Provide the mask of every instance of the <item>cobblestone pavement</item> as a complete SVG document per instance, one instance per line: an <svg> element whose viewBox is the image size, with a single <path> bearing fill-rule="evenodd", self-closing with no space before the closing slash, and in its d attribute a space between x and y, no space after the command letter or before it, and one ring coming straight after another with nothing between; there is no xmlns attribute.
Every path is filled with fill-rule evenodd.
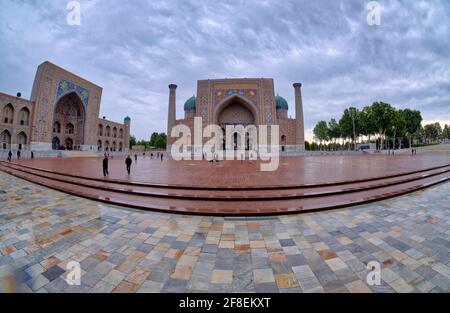
<svg viewBox="0 0 450 313"><path fill-rule="evenodd" d="M33 184L0 172L0 292L280 292L450 292L450 183L402 197L347 209L299 215L257 218L226 218L176 215L146 212L112 206L68 195ZM368 286L365 281L369 271L366 266L371 261L379 261L382 271L382 281L380 286ZM81 286L70 286L64 279L70 271L67 266L70 261L79 261L81 268Z"/></svg>

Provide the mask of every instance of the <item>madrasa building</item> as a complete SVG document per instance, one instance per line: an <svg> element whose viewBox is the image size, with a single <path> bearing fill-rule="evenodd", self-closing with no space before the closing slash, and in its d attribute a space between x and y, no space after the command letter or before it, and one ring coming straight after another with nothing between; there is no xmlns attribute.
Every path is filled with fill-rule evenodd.
<svg viewBox="0 0 450 313"><path fill-rule="evenodd" d="M27 150L36 151L73 150L96 152L101 151L128 151L131 119L127 116L122 123L111 121L104 118L99 118L102 92L102 88L95 84L47 61L38 66L37 71L29 100L21 98L19 92L16 96L0 93L0 150L7 151Z"/></svg>
<svg viewBox="0 0 450 313"><path fill-rule="evenodd" d="M302 85L298 83L293 84L295 96L295 118L288 117L289 104L281 95L275 95L274 80L270 78L243 78L241 79L227 79L199 80L197 84L197 96L193 96L184 103L184 119L176 119L176 93L177 85L173 84L169 85L168 136L168 150L178 139L170 136L172 128L177 125L185 125L189 127L192 135L194 131L194 117L202 117L203 127L213 124L219 125L224 132L227 125L241 125L245 126L254 125L258 128L259 125L279 125L279 148L281 152L303 152L305 143L303 109L301 89ZM237 141L235 136L234 148L236 149ZM203 144L209 139L203 138Z"/></svg>

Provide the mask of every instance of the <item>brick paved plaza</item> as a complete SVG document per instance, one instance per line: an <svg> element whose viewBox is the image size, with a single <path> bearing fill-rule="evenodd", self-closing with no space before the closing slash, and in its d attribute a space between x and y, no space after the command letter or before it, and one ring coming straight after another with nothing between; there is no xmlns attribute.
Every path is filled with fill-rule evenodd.
<svg viewBox="0 0 450 313"><path fill-rule="evenodd" d="M401 197L351 208L324 212L272 217L245 218L190 216L139 211L100 203L61 193L0 172L0 292L16 291L29 292L450 292L450 210L450 182ZM69 286L63 279L68 261L79 261L82 269L81 286ZM377 260L382 265L382 285L371 287L365 283L367 274L366 263Z"/></svg>

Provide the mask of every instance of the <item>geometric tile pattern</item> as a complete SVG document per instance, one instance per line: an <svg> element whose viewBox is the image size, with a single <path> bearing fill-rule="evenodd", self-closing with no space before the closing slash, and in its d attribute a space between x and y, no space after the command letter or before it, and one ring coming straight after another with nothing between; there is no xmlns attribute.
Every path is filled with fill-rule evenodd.
<svg viewBox="0 0 450 313"><path fill-rule="evenodd" d="M450 292L450 182L401 197L346 209L306 214L273 217L235 218L178 215L139 211L104 204L68 195L36 185L0 172L0 292L16 291L29 292L279 292ZM69 261L79 261L82 271L81 286L69 286L64 279ZM372 261L380 262L382 270L382 283L378 286L366 285L367 264Z"/></svg>

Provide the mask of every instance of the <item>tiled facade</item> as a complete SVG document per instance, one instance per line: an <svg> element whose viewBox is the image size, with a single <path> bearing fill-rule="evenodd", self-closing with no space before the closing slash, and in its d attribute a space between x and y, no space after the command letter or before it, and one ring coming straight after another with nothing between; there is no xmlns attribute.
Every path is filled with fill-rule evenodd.
<svg viewBox="0 0 450 313"><path fill-rule="evenodd" d="M168 132L169 136L174 125L187 125L193 134L194 117L202 117L203 128L212 124L219 125L223 129L228 125L242 125L246 126L253 125L279 125L280 131L279 135L280 149L284 151L304 151L304 131L303 108L301 93L301 84L294 84L296 96L295 104L296 118L289 118L287 114L288 106L278 107L276 100L275 91L273 79L261 78L246 78L244 79L228 79L202 80L198 81L197 95L188 100L185 105L185 115L183 119L176 119L176 92L177 86L173 84L169 86L170 91L169 102ZM169 148L178 139L168 136ZM210 139L204 138L204 142Z"/></svg>
<svg viewBox="0 0 450 313"><path fill-rule="evenodd" d="M130 126L130 119L126 118L123 124L98 119L100 109L102 88L49 62L44 62L38 67L32 90L30 101L17 97L0 93L0 150L22 150L45 151L61 149L72 149L95 152L104 148L108 142L111 149L116 145L116 151L120 150L121 145L123 150L128 149ZM110 136L99 136L100 125L111 128Z"/></svg>

